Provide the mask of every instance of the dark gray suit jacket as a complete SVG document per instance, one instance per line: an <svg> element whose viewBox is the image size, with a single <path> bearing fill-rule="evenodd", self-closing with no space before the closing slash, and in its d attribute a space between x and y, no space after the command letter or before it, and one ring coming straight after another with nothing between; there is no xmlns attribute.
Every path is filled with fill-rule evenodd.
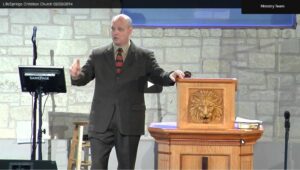
<svg viewBox="0 0 300 170"><path fill-rule="evenodd" d="M144 94L139 88L139 79L143 77L150 77L152 81L156 84L167 86L174 85L174 82L169 77L170 73L165 71L159 67L155 58L153 52L136 46L131 42L122 71L121 75L116 76L116 71L114 58L113 45L111 44L101 48L94 49L90 55L85 65L83 67L78 80L72 80L72 85L83 86L95 78L95 88L93 100L91 108L89 130L93 132L104 132L108 127L114 112L115 107L118 107L120 111L120 115L118 121L119 130L122 134L129 135L139 135L144 133L145 115L145 109Z"/></svg>

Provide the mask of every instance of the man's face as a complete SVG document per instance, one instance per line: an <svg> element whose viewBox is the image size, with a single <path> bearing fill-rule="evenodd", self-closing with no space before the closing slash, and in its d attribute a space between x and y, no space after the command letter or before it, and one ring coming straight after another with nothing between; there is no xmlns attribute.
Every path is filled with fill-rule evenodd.
<svg viewBox="0 0 300 170"><path fill-rule="evenodd" d="M119 18L112 22L111 31L112 37L114 44L118 46L122 46L127 44L130 38L130 36L132 32L132 27L129 26L128 23L125 19L120 17L121 18Z"/></svg>

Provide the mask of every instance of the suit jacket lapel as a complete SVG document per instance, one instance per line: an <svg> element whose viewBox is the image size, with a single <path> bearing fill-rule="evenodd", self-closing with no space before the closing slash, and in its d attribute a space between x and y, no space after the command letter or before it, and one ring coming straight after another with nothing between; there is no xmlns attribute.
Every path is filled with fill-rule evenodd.
<svg viewBox="0 0 300 170"><path fill-rule="evenodd" d="M114 53L113 49L113 45L111 43L111 46L110 44L106 50L105 54L105 58L108 63L110 66L110 67L114 72L115 74L116 70L115 65Z"/></svg>
<svg viewBox="0 0 300 170"><path fill-rule="evenodd" d="M128 50L128 52L124 63L123 68L122 67L123 72L131 66L135 60L135 46L132 41L131 44Z"/></svg>

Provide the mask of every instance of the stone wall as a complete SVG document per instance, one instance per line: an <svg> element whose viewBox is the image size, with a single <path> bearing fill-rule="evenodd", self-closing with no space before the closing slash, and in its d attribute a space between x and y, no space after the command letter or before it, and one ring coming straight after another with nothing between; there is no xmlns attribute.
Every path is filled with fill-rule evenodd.
<svg viewBox="0 0 300 170"><path fill-rule="evenodd" d="M284 123L283 112L288 109L291 113L291 127L290 140L296 141L300 139L299 126L300 116L300 27L294 29L212 29L138 28L134 30L133 40L136 44L153 50L160 65L168 71L176 69L188 70L192 72L193 77L202 77L229 78L234 77L238 79L238 89L236 97L236 114L246 118L263 120L265 131L262 141L283 140L284 134ZM94 82L89 83L86 87L74 87L70 85L68 69L74 58L80 58L83 65L91 49L111 42L110 35L110 18L119 12L119 9L0 9L0 130L1 138L17 138L16 128L19 121L31 121L32 98L29 93L21 93L18 71L18 65L32 65L32 49L31 36L33 26L37 26L38 65L50 65L50 50L54 50L54 64L58 66L64 66L67 84L67 94L55 94L55 108L49 96L45 106L43 120L48 123L49 117L49 112L68 113L74 118L78 114L88 114L92 98ZM146 128L151 121L176 121L176 87L166 87L161 94L146 94L147 116ZM43 96L44 102L47 97Z"/></svg>

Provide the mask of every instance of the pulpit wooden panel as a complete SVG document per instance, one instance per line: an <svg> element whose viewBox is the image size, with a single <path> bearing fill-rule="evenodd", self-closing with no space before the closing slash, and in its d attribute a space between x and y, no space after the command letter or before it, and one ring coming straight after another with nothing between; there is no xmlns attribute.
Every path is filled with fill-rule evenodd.
<svg viewBox="0 0 300 170"><path fill-rule="evenodd" d="M179 79L177 82L177 122L178 128L183 129L226 129L233 128L234 124L235 116L235 92L237 88L237 79L222 79Z"/></svg>
<svg viewBox="0 0 300 170"><path fill-rule="evenodd" d="M220 169L224 170L229 170L229 168L230 156L226 155L205 155L201 154L199 155L187 154L181 156L181 169L191 169L189 170L196 169L213 169L220 170ZM202 159L205 158L207 159Z"/></svg>
<svg viewBox="0 0 300 170"><path fill-rule="evenodd" d="M247 130L238 129L216 130L195 130L179 129L175 127L169 128L165 126L161 127L157 124L148 128L149 132L155 139L158 145L158 169L165 170L182 170L186 169L193 170L221 170L253 170L253 146L263 133L263 129Z"/></svg>

